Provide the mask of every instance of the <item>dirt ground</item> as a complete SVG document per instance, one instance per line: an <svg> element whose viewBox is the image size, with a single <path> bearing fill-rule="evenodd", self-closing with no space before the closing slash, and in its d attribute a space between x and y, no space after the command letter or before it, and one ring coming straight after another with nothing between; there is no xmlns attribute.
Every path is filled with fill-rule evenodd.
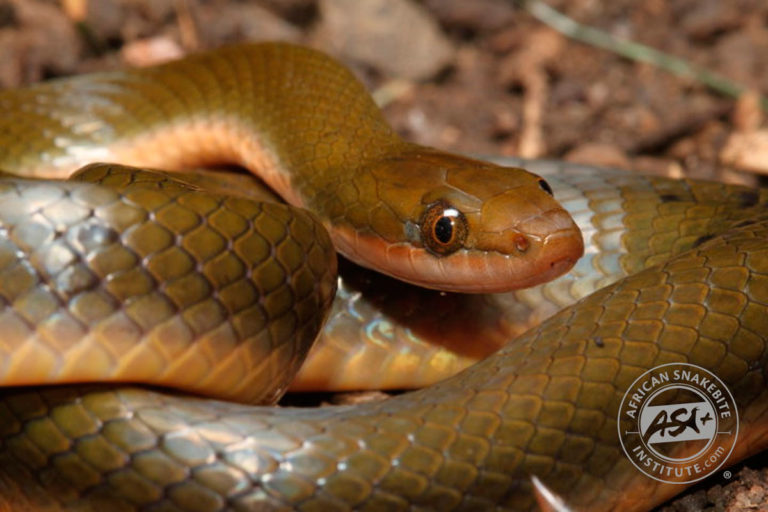
<svg viewBox="0 0 768 512"><path fill-rule="evenodd" d="M316 46L341 58L364 79L396 129L415 142L471 153L548 157L629 168L648 173L724 180L758 186L768 172L768 129L758 95L768 95L768 2L761 0L621 0L598 2L591 0L547 0L549 5L579 22L674 55L745 86L738 98L722 96L691 76L679 78L651 64L636 62L562 36L510 0L89 0L0 0L0 87L14 87L47 78L132 65L146 65L194 51L240 40L287 40ZM732 476L715 475L663 510L768 510L768 471L764 455L732 469Z"/></svg>

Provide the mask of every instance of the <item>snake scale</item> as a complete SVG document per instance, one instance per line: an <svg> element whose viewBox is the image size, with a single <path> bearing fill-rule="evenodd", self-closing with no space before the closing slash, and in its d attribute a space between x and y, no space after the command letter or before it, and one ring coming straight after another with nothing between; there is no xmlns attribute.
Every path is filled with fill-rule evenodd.
<svg viewBox="0 0 768 512"><path fill-rule="evenodd" d="M578 510L643 510L663 501L682 487L648 478L634 467L618 445L617 412L623 393L642 372L662 363L689 362L715 373L733 393L741 422L732 462L766 447L763 424L768 413L766 343L768 336L768 192L735 186L658 178L536 162L532 167L563 167L546 182L521 170L502 168L404 143L393 135L361 87L344 68L318 53L284 44L232 47L156 68L73 78L0 94L0 168L31 177L65 177L82 163L101 159L154 167L217 164L221 151L265 168L265 180L291 203L320 209L319 218L348 257L368 267L393 261L411 244L421 251L412 262L461 254L454 237L485 252L507 252L508 272L485 271L490 284L477 286L463 263L425 278L399 266L385 269L390 275L437 288L436 278L459 273L458 290L493 291L540 283L538 288L499 295L447 295L480 311L491 303L496 324L522 315L525 325L562 307L556 314L471 368L433 386L376 403L309 409L250 406L127 385L103 384L8 388L0 399L0 503L13 510L527 510L535 506L530 477L535 475ZM313 338L336 286L330 240L315 216L287 206L212 195L163 174L137 174L119 165L89 166L67 183L9 178L0 181L0 334L2 381L16 386L49 383L51 371L70 383L98 379L141 381L155 371L154 385L174 384L184 389L254 402L274 399L289 383L277 363L298 366L306 351L285 341L296 337ZM243 107L242 89L269 100L256 127L273 136L254 141L232 112ZM551 283L540 284L571 267L582 246L565 211L551 199L549 187L572 211L584 233L587 254L570 273ZM370 259L360 247L378 244L372 235L390 241L404 235L392 257ZM486 228L499 215L524 221L503 221L498 229L512 231L507 244ZM385 178L392 168L405 168L411 180L389 189ZM361 304L348 290L329 322ZM147 118L173 119L178 111L195 114L177 124L143 126ZM264 369L267 391L256 391L247 363ZM366 171L340 181L329 170L362 164ZM422 177L437 167L444 186L436 196ZM292 179L279 169L314 167L313 178ZM372 188L380 194L375 201L358 193ZM470 342L484 333L460 332ZM490 186L521 193L525 201ZM391 229L390 217L401 220L400 229ZM340 191L341 203L328 190Z"/></svg>

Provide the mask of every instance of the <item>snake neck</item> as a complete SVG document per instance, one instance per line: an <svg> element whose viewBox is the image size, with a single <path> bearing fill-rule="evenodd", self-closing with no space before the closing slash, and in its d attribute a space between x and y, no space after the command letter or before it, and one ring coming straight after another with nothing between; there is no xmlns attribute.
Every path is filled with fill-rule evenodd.
<svg viewBox="0 0 768 512"><path fill-rule="evenodd" d="M8 107L0 123L0 135L34 141L35 147L10 143L0 150L0 167L28 176L65 178L78 167L94 162L118 162L127 165L172 170L222 164L239 164L254 172L289 203L311 209L332 233L336 247L353 261L408 282L444 290L471 292L505 291L546 281L568 270L583 253L583 240L569 215L555 201L543 180L521 169L508 169L406 143L391 129L361 82L339 63L319 52L286 44L235 45L152 68L114 72L62 80L0 95L0 105ZM428 219L458 224L438 237Z"/></svg>
<svg viewBox="0 0 768 512"><path fill-rule="evenodd" d="M0 93L0 103L8 109L0 123L0 133L7 132L35 141L37 151L21 151L8 144L0 148L0 167L22 175L63 179L79 167L95 161L117 161L130 165L171 169L218 164L239 164L253 170L289 201L306 206L317 187L332 187L368 162L405 144L391 129L361 83L346 68L319 52L284 44L232 46L152 68L118 71L56 80L26 89Z"/></svg>

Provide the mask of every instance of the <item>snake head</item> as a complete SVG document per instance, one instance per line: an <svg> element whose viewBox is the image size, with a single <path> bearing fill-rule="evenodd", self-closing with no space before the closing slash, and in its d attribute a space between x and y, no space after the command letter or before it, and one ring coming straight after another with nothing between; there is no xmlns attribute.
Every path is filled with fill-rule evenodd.
<svg viewBox="0 0 768 512"><path fill-rule="evenodd" d="M334 237L338 248L354 261L416 285L448 291L472 293L496 293L533 286L550 280L568 271L583 254L583 241L579 229L567 211L555 200L548 184L541 178L520 168L509 168L414 146L413 151L385 159L368 168L362 176L366 180L373 178L376 201L368 205L370 226L369 231L358 231L352 236Z"/></svg>

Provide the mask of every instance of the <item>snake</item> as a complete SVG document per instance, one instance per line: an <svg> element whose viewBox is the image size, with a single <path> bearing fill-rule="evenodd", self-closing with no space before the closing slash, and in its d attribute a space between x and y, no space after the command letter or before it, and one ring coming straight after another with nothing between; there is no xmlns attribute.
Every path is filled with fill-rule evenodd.
<svg viewBox="0 0 768 512"><path fill-rule="evenodd" d="M353 73L320 52L282 43L230 46L155 67L71 77L0 93L0 167L13 174L0 179L0 342L3 391L0 400L0 503L11 510L527 510L536 507L533 475L577 510L644 510L664 501L685 486L646 477L620 448L618 411L622 397L637 378L658 365L687 362L712 373L729 388L739 413L739 436L728 461L733 462L765 448L768 291L768 191L740 186L656 177L563 164L525 162L526 167L558 170L544 179L515 165L501 166L416 145L398 138ZM365 287L379 287L379 279L393 287L392 295L419 297L415 315L382 307L389 319L436 324L471 345L495 331L504 339L500 349L452 378L378 402L317 408L267 407L284 392L291 378L278 362L296 369L310 348L294 344L295 338L313 339L323 324L337 286L342 293L329 320L360 309ZM165 172L142 173L124 165L172 170L228 162L252 169L291 206L217 194ZM388 274L338 284L334 248L355 264ZM441 298L470 313L453 315L421 297ZM470 318L488 331L453 329L452 317ZM520 331L552 314L537 327L512 336L511 318L524 318ZM684 457L691 448L679 443L669 455ZM414 337L430 329L405 329ZM437 320L423 319L434 308Z"/></svg>

